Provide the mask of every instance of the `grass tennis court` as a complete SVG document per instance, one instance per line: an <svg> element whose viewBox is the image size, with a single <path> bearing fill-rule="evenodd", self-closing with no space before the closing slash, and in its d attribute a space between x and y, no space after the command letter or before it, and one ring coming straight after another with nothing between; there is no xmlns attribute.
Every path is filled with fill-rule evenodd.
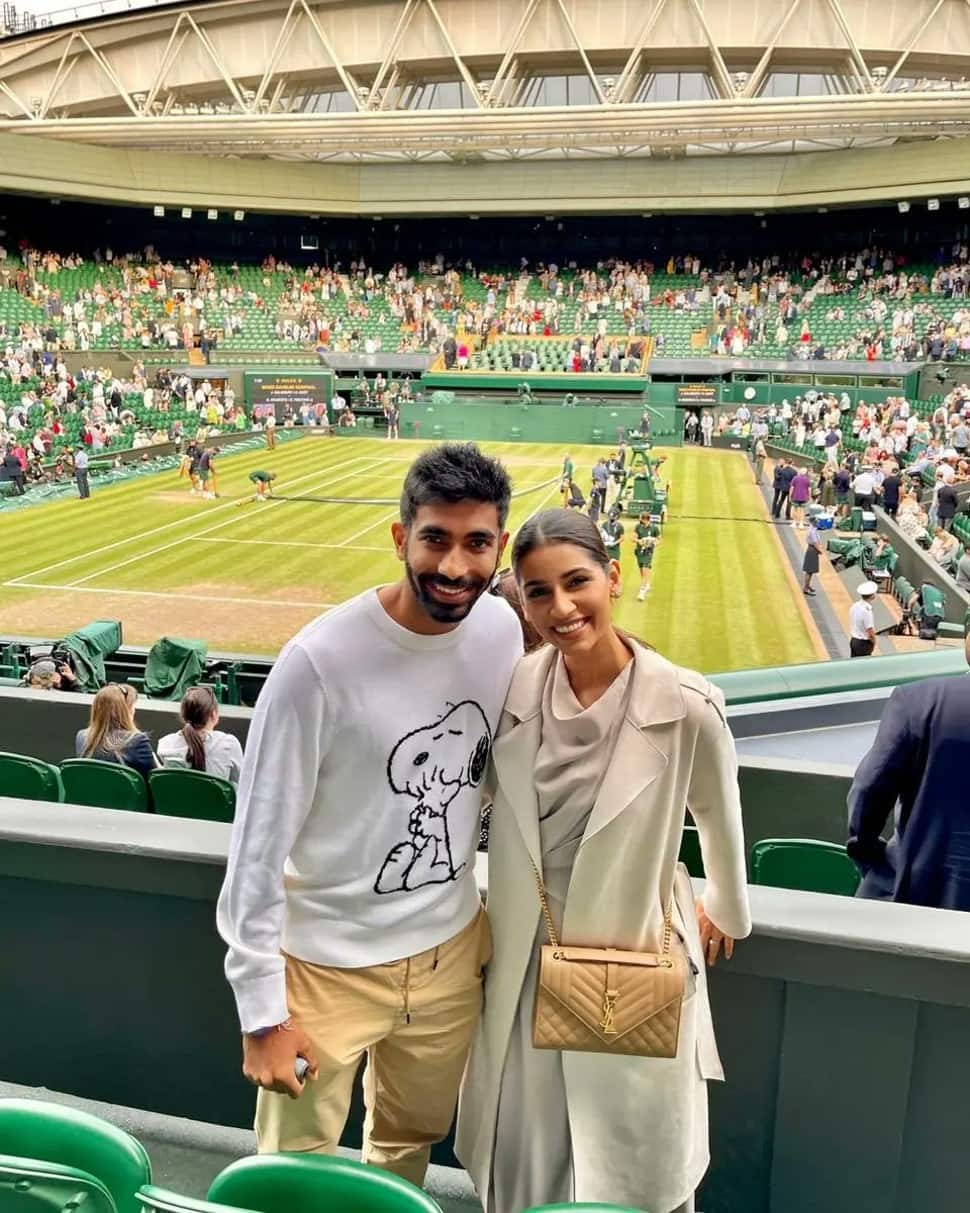
<svg viewBox="0 0 970 1213"><path fill-rule="evenodd" d="M312 617L370 586L398 578L400 567L391 549L389 527L397 512L394 504L323 502L304 498L396 498L408 464L424 443L360 438L308 438L265 450L224 456L219 460L220 499L201 501L173 471L102 488L95 481L88 503L72 498L17 512L0 520L0 633L54 637L96 618L121 618L126 644L149 644L163 634L204 638L213 650L271 654ZM644 604L635 600L638 578L630 536L634 523L628 519L623 558L625 587L616 622L645 639L671 660L710 672L815 660L817 654L745 459L735 453L684 448L670 451L662 474L671 481L670 519L655 559L652 591ZM554 445L482 444L508 465L516 493L509 525L513 532L533 511L559 504L558 475L564 451ZM248 473L263 467L277 473L275 502L253 503ZM573 448L579 483L588 488L590 468L601 448Z"/></svg>

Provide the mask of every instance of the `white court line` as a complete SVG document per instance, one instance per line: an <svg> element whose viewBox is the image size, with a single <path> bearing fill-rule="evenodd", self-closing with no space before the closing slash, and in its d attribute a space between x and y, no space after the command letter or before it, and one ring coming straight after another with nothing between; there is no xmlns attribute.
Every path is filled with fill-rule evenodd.
<svg viewBox="0 0 970 1213"><path fill-rule="evenodd" d="M112 550L179 526L185 526L187 521L183 518L164 525L140 532L110 544L93 548L87 551L63 560L34 569L5 584L14 585L31 577L46 573L69 564L79 562L91 556ZM373 461L371 456L356 456L326 467L320 467L287 483L298 484L319 475L325 470L334 471L353 463ZM210 515L234 507L239 502L234 500L206 511ZM391 462L392 460L381 460L378 462ZM187 501L192 500L187 493Z"/></svg>
<svg viewBox="0 0 970 1213"><path fill-rule="evenodd" d="M393 549L389 546L352 545L347 542L339 543L327 543L307 541L267 540L258 540L227 537L217 538L199 538L196 542L216 544L232 544L306 548L352 551L363 551L393 555Z"/></svg>
<svg viewBox="0 0 970 1213"><path fill-rule="evenodd" d="M68 585L33 583L25 585L7 583L11 588L29 591L36 589L73 593L77 592L90 594L119 595L165 599L173 599L195 602L201 601L247 605L310 608L321 610L330 610L340 604L305 601L270 599L259 597L239 597L147 591L128 589L117 589Z"/></svg>
<svg viewBox="0 0 970 1213"><path fill-rule="evenodd" d="M334 546L342 548L351 546L354 540L364 535L379 526L399 516L399 508L395 508L375 522L353 534L346 540Z"/></svg>
<svg viewBox="0 0 970 1213"><path fill-rule="evenodd" d="M192 541L211 532L233 525L252 516L239 514L198 531L181 536L175 540L115 563L71 582L71 586L83 586L85 583L137 562L157 556L159 553ZM334 479L330 477L320 484L335 484L367 472L372 468L361 468ZM283 502L270 500L267 507L284 504ZM374 466L383 461L371 461ZM319 486L314 484L311 489Z"/></svg>

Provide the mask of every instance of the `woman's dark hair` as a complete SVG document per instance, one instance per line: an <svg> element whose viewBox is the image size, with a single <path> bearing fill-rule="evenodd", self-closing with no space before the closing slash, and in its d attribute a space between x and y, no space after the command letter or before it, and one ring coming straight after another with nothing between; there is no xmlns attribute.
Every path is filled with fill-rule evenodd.
<svg viewBox="0 0 970 1213"><path fill-rule="evenodd" d="M203 732L213 713L218 710L218 702L210 687L191 687L184 695L181 702L181 716L184 722L184 726L181 731L187 743L187 760L191 769L202 772L206 770L205 746Z"/></svg>
<svg viewBox="0 0 970 1213"><path fill-rule="evenodd" d="M500 462L483 454L477 445L470 443L445 443L424 451L411 465L403 486L400 503L400 519L406 528L412 524L418 509L423 505L435 503L453 503L469 500L496 505L500 530L504 529L510 507L511 485L508 474Z"/></svg>
<svg viewBox="0 0 970 1213"><path fill-rule="evenodd" d="M552 508L529 517L519 530L514 541L512 552L512 564L517 576L521 561L536 549L552 544L570 544L583 549L604 572L608 570L611 562L598 527L586 514L561 508Z"/></svg>
<svg viewBox="0 0 970 1213"><path fill-rule="evenodd" d="M506 600L518 618L522 630L524 649L526 653L542 646L543 642L540 635L525 616L517 581L511 569L504 569L499 572L491 589L491 593Z"/></svg>

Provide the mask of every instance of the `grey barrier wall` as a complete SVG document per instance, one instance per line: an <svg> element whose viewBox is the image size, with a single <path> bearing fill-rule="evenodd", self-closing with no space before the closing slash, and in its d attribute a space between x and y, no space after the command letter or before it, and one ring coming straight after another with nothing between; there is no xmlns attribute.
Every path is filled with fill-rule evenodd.
<svg viewBox="0 0 970 1213"><path fill-rule="evenodd" d="M748 842L767 837L808 837L841 843L845 841L846 797L853 773L849 767L812 761L801 764L796 772L784 761L742 755L738 772ZM73 755L76 732L88 725L92 695L0 687L0 749L58 763ZM137 723L155 741L180 727L178 703L141 699L137 709ZM226 706L220 708L220 728L237 736L244 747L253 709Z"/></svg>
<svg viewBox="0 0 970 1213"><path fill-rule="evenodd" d="M28 688L0 687L0 751L22 754L55 763L74 756L74 742L77 731L88 726L93 696L81 693L33 690ZM137 723L156 742L161 736L178 730L181 726L178 703L140 697L136 711ZM220 729L235 734L244 745L252 715L251 708L220 706Z"/></svg>
<svg viewBox="0 0 970 1213"><path fill-rule="evenodd" d="M967 1092L970 1088L970 939L964 914L761 888L751 889L754 935L710 975L714 1017L728 1082L711 1086L712 1164L698 1203L708 1213L779 1213L964 1213L970 1205L970 1172L964 1164ZM0 798L0 1076L2 1080L215 1123L245 1127L251 1120L254 1094L239 1074L239 1041L231 994L222 976L223 948L214 928L214 904L223 874L229 826ZM344 1144L360 1141L359 1102L348 1126ZM487 885L487 860L481 856L478 876ZM436 1160L449 1161L445 1145Z"/></svg>

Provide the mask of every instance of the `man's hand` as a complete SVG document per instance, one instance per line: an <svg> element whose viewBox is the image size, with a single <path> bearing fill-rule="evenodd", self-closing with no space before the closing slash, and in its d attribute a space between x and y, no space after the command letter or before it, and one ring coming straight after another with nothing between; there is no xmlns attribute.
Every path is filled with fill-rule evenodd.
<svg viewBox="0 0 970 1213"><path fill-rule="evenodd" d="M699 897L695 902L695 908L704 958L708 967L713 967L717 960L723 945L725 959L730 960L733 954L735 939L722 933L708 917L704 909L702 901Z"/></svg>
<svg viewBox="0 0 970 1213"><path fill-rule="evenodd" d="M297 1079L295 1069L297 1058L302 1056L309 1064L307 1078L317 1079L318 1065L308 1037L295 1022L289 1019L287 1027L281 1027L259 1036L243 1035L243 1074L248 1081L267 1090L298 1099L305 1085Z"/></svg>

